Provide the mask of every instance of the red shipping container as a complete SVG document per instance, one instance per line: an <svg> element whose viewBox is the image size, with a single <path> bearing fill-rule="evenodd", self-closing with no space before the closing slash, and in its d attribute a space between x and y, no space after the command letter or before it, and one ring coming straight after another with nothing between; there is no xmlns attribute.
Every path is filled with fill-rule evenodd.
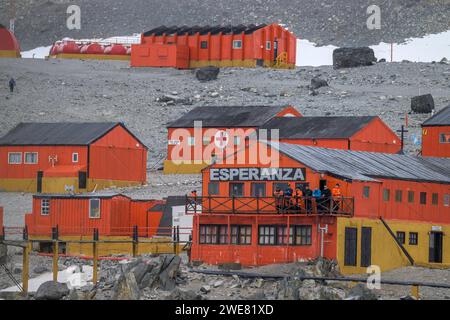
<svg viewBox="0 0 450 320"><path fill-rule="evenodd" d="M187 69L189 66L189 47L184 45L165 44L155 43L156 44L136 45L132 45L131 56L131 67L172 67L180 69Z"/></svg>

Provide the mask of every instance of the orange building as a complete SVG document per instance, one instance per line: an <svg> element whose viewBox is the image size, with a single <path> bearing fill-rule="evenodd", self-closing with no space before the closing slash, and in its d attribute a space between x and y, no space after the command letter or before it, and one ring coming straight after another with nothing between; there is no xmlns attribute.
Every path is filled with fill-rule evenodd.
<svg viewBox="0 0 450 320"><path fill-rule="evenodd" d="M20 58L21 56L19 43L13 33L4 26L0 24L0 58L4 57L5 58Z"/></svg>
<svg viewBox="0 0 450 320"><path fill-rule="evenodd" d="M272 118L281 117L300 117L301 115L294 107L290 106L212 106L208 107L198 107L194 109L168 125L168 150L167 159L164 163L164 173L198 173L215 159L235 152L238 147L244 143L246 137Z"/></svg>
<svg viewBox="0 0 450 320"><path fill-rule="evenodd" d="M187 197L187 212L194 214L193 231L192 259L211 264L230 263L239 263L243 265L259 265L290 262L315 258L319 256L337 260L343 273L365 273L368 266L377 264L383 271L410 264L450 266L450 240L444 235L450 231L450 160L441 158L420 158L404 155L338 150L271 142L250 143L231 157L203 169L203 188L201 197ZM298 196L289 194L289 188L302 190ZM335 196L327 196L326 185L332 191ZM277 196L276 189L284 190L284 196ZM271 161L261 157L265 152ZM238 159L246 160L238 165Z"/></svg>
<svg viewBox="0 0 450 320"><path fill-rule="evenodd" d="M21 123L0 139L0 190L7 191L41 192L46 193L67 193L92 191L112 186L127 186L145 184L146 180L147 147L121 123Z"/></svg>
<svg viewBox="0 0 450 320"><path fill-rule="evenodd" d="M287 68L294 68L296 59L296 36L278 24L264 25L213 26L177 27L178 26L168 27L162 26L143 33L141 39L141 44L132 45L131 56L131 67L173 67L181 69L209 66L226 67L255 67L259 66Z"/></svg>
<svg viewBox="0 0 450 320"><path fill-rule="evenodd" d="M433 116L422 124L422 156L431 157L450 157L450 105Z"/></svg>
<svg viewBox="0 0 450 320"><path fill-rule="evenodd" d="M271 130L278 130L279 134L278 138L280 142L328 148L350 150L389 153L399 153L401 150L401 144L400 140L394 132L377 116L358 116L330 117L308 117L286 118L279 117L272 119L260 128L271 132Z"/></svg>

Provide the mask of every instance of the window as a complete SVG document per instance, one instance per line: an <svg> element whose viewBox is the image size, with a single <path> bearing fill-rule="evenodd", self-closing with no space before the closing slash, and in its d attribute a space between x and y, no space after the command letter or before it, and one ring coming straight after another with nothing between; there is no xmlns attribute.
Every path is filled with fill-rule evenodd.
<svg viewBox="0 0 450 320"><path fill-rule="evenodd" d="M440 143L450 143L450 133L441 133L440 136Z"/></svg>
<svg viewBox="0 0 450 320"><path fill-rule="evenodd" d="M438 205L439 201L438 193L433 193L432 196L432 205Z"/></svg>
<svg viewBox="0 0 450 320"><path fill-rule="evenodd" d="M271 42L270 41L266 41L266 50L271 50Z"/></svg>
<svg viewBox="0 0 450 320"><path fill-rule="evenodd" d="M388 189L384 189L383 192L383 200L387 202L388 201L390 201L390 190Z"/></svg>
<svg viewBox="0 0 450 320"><path fill-rule="evenodd" d="M188 145L190 146L194 146L195 144L195 138L193 137L188 137Z"/></svg>
<svg viewBox="0 0 450 320"><path fill-rule="evenodd" d="M48 199L42 199L41 202L41 215L48 216L50 212L50 200Z"/></svg>
<svg viewBox="0 0 450 320"><path fill-rule="evenodd" d="M207 49L208 47L208 42L206 41L201 41L200 46L201 49Z"/></svg>
<svg viewBox="0 0 450 320"><path fill-rule="evenodd" d="M416 232L410 232L409 235L409 245L418 245L418 233Z"/></svg>
<svg viewBox="0 0 450 320"><path fill-rule="evenodd" d="M230 183L229 186L229 196L232 197L240 197L244 196L244 184L242 183Z"/></svg>
<svg viewBox="0 0 450 320"><path fill-rule="evenodd" d="M241 137L239 136L234 136L234 145L238 146L239 144L240 146L241 141Z"/></svg>
<svg viewBox="0 0 450 320"><path fill-rule="evenodd" d="M18 152L14 152L12 153L8 153L8 164L21 164L22 162L22 153Z"/></svg>
<svg viewBox="0 0 450 320"><path fill-rule="evenodd" d="M37 164L38 162L38 153L36 152L26 152L24 156L24 160L25 164Z"/></svg>
<svg viewBox="0 0 450 320"><path fill-rule="evenodd" d="M397 237L398 241L402 244L405 244L405 232L399 231L397 231Z"/></svg>
<svg viewBox="0 0 450 320"><path fill-rule="evenodd" d="M217 182L209 182L208 185L208 194L211 195L218 195L219 193L219 183Z"/></svg>
<svg viewBox="0 0 450 320"><path fill-rule="evenodd" d="M275 233L276 229L276 226L259 226L259 242L257 242L261 245L275 245L276 243L276 237Z"/></svg>
<svg viewBox="0 0 450 320"><path fill-rule="evenodd" d="M200 225L200 232L199 236L201 245L202 244L227 244L228 240L228 229L226 225Z"/></svg>
<svg viewBox="0 0 450 320"><path fill-rule="evenodd" d="M414 203L414 200L415 196L414 191L408 191L408 202L410 203Z"/></svg>
<svg viewBox="0 0 450 320"><path fill-rule="evenodd" d="M402 202L402 190L396 190L395 193L395 201L398 202Z"/></svg>
<svg viewBox="0 0 450 320"><path fill-rule="evenodd" d="M251 196L254 197L265 197L266 195L266 184L264 183L252 183L251 186Z"/></svg>
<svg viewBox="0 0 450 320"><path fill-rule="evenodd" d="M211 142L211 137L207 136L204 136L202 140L203 141L203 145L206 146L210 144Z"/></svg>
<svg viewBox="0 0 450 320"><path fill-rule="evenodd" d="M89 214L89 218L96 219L96 218L100 218L100 199L90 199Z"/></svg>
<svg viewBox="0 0 450 320"><path fill-rule="evenodd" d="M364 198L368 199L370 196L370 187L368 186L364 186L363 189L363 198Z"/></svg>
<svg viewBox="0 0 450 320"><path fill-rule="evenodd" d="M252 228L251 226L242 226L235 225L231 226L231 244L249 245L251 244Z"/></svg>
<svg viewBox="0 0 450 320"><path fill-rule="evenodd" d="M287 183L273 183L273 188L272 193L275 194L276 190L279 189L283 191L284 191L290 187L291 186Z"/></svg>
<svg viewBox="0 0 450 320"><path fill-rule="evenodd" d="M427 201L427 193L425 192L420 192L420 204L426 205Z"/></svg>
<svg viewBox="0 0 450 320"><path fill-rule="evenodd" d="M287 243L287 226L278 226L277 239L277 244L282 245L286 245ZM290 226L289 231L289 245L291 245L293 244L294 236L294 227L292 226Z"/></svg>
<svg viewBox="0 0 450 320"><path fill-rule="evenodd" d="M310 245L312 244L312 226L308 225L310 226L296 226L295 229L295 244L303 246Z"/></svg>
<svg viewBox="0 0 450 320"><path fill-rule="evenodd" d="M233 49L241 49L242 47L242 40L233 40Z"/></svg>
<svg viewBox="0 0 450 320"><path fill-rule="evenodd" d="M450 204L450 194L445 194L444 197L444 206L447 206L447 208Z"/></svg>
<svg viewBox="0 0 450 320"><path fill-rule="evenodd" d="M74 163L78 163L79 159L79 154L77 153L73 153L72 156L72 162Z"/></svg>

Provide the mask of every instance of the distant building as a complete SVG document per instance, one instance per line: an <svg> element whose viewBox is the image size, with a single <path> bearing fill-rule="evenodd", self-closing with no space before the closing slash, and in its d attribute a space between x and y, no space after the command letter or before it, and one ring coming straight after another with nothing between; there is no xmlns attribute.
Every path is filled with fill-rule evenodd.
<svg viewBox="0 0 450 320"><path fill-rule="evenodd" d="M167 27L163 26L155 28L142 34L141 43L136 45L132 45L131 56L131 67L173 67L181 69L194 68L209 66L226 67L258 67L256 66L287 68L294 68L296 60L296 39L295 35L283 27L277 24L263 25L211 26L196 26L192 27L182 26Z"/></svg>
<svg viewBox="0 0 450 320"><path fill-rule="evenodd" d="M422 125L422 156L431 157L450 157L450 105L449 105L424 122Z"/></svg>
<svg viewBox="0 0 450 320"><path fill-rule="evenodd" d="M235 149L244 145L246 137L274 117L298 117L302 115L293 107L287 105L283 106L218 106L198 107L194 109L168 125L168 150L167 159L164 163L164 173L200 173L201 169L210 164L216 156L229 152L230 147L233 154ZM194 128L195 122L200 123L202 127L197 132Z"/></svg>
<svg viewBox="0 0 450 320"><path fill-rule="evenodd" d="M46 193L73 193L97 190L113 186L119 187L146 184L147 147L121 123L21 123L0 139L0 191L16 191Z"/></svg>
<svg viewBox="0 0 450 320"><path fill-rule="evenodd" d="M279 117L271 119L259 129L265 129L269 132L273 129L279 129L279 141L295 144L337 149L389 153L399 153L401 149L401 141L393 131L377 116L355 116L327 117L305 117L287 118Z"/></svg>
<svg viewBox="0 0 450 320"><path fill-rule="evenodd" d="M21 56L20 46L18 41L12 32L9 30L4 26L0 24L0 58L20 58Z"/></svg>

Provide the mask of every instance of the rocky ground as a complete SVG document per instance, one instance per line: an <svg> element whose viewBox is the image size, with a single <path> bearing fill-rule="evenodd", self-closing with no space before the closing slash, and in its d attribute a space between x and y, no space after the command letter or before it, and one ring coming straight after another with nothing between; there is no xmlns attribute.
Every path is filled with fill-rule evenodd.
<svg viewBox="0 0 450 320"><path fill-rule="evenodd" d="M226 1L212 0L192 0L188 1L168 0L164 1L154 0L104 0L100 1L84 0L15 0L17 12L16 17L16 33L24 51L37 47L49 45L64 37L85 38L129 35L142 32L161 25L194 25L217 24L283 23L300 38L315 42L320 45L353 46L373 45L382 42L401 42L406 38L447 31L450 27L448 16L450 9L450 0L306 0L230 0ZM67 9L72 3L81 7L81 30L70 30L66 27ZM367 9L371 5L378 5L381 9L381 30L369 30L365 24L368 18ZM9 0L1 0L0 5L0 24L9 25Z"/></svg>
<svg viewBox="0 0 450 320"><path fill-rule="evenodd" d="M307 280L300 280L301 276L332 277L340 278L338 270L332 261L320 260L243 269L238 271L240 275L227 276L202 274L206 271L221 271L214 267L203 265L194 267L187 263L187 257L183 254L179 258L172 255L148 256L120 261L104 261L100 263L99 283L95 286L89 284L80 288L68 288L64 286L56 288L46 286L31 294L30 298L39 299L49 299L55 295L62 299L90 300L119 299L157 300L164 299L187 300L255 300L318 300L386 300L410 298L410 286L381 285L381 289L368 290L365 283L356 285L351 282ZM383 273L380 279L413 280L447 284L450 277L450 270L433 270L416 267L407 267ZM31 254L31 273L32 278L47 272L51 272L51 258ZM420 299L450 299L450 289L441 289L420 287ZM74 258L59 258L59 271L77 265L80 271L84 265L92 265L91 261ZM8 266L16 278L20 280L22 267L20 254L11 254ZM0 289L12 286L12 281L4 273L0 273ZM0 293L0 298L15 298L10 294ZM258 274L258 277L245 277L249 274ZM285 278L272 278L276 275Z"/></svg>

